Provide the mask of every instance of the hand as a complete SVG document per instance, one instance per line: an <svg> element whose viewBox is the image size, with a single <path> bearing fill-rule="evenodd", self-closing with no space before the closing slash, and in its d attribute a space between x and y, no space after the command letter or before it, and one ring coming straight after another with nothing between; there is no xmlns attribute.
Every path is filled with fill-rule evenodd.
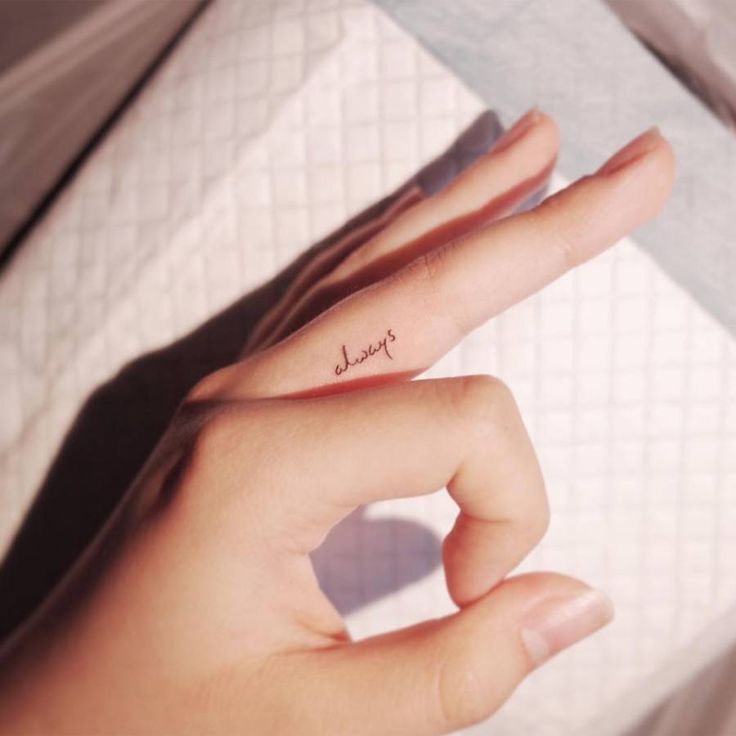
<svg viewBox="0 0 736 736"><path fill-rule="evenodd" d="M557 129L547 116L533 112L484 158L438 195L418 202L319 277L266 327L246 360L213 374L195 387L109 525L67 581L5 652L0 680L0 729L4 733L440 734L474 722L493 713L531 669L605 623L612 614L605 598L577 580L551 573L506 577L543 535L549 517L540 469L512 396L499 380L484 376L409 382L476 326L597 253L655 214L669 195L674 171L671 148L655 131L643 135L604 166L527 213L502 217L551 170L557 148ZM429 493L446 486L461 511L442 548L448 589L459 610L451 616L353 644L338 613L320 591L309 558L331 527L358 505L378 499Z"/></svg>

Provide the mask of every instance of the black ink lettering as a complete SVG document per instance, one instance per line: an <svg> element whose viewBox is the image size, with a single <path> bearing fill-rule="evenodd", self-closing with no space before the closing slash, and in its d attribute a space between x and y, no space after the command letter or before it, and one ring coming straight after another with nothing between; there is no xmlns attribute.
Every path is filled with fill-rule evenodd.
<svg viewBox="0 0 736 736"><path fill-rule="evenodd" d="M348 354L347 348L345 344L341 345L342 361L335 366L334 371L335 375L339 376L346 372L350 367L361 364L369 358L383 351L389 359L394 360L387 346L388 342L394 342L397 338L390 327L387 331L386 336L375 343L370 343L367 348L361 349L361 356L351 360Z"/></svg>
<svg viewBox="0 0 736 736"><path fill-rule="evenodd" d="M343 343L342 347L343 361L343 366L338 364L335 368L335 374L340 375L348 369L351 364L348 357L346 347Z"/></svg>

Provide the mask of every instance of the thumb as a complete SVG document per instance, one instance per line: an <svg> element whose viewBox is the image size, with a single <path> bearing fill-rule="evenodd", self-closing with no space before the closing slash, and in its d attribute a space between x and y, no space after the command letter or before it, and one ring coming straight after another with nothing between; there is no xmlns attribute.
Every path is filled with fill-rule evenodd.
<svg viewBox="0 0 736 736"><path fill-rule="evenodd" d="M341 725L335 732L345 733L418 734L442 734L482 721L498 709L528 673L558 652L599 629L613 617L612 605L605 595L572 578L550 573L535 573L507 579L482 598L450 616L317 654L334 660L319 663L320 681L331 689L330 721Z"/></svg>

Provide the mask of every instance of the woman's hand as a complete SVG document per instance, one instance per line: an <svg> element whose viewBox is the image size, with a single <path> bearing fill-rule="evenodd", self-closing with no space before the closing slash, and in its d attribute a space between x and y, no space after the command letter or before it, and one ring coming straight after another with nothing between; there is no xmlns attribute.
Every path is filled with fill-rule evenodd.
<svg viewBox="0 0 736 736"><path fill-rule="evenodd" d="M309 279L265 320L243 361L213 374L195 387L110 524L61 589L6 651L0 684L0 729L5 733L443 734L491 715L530 671L561 649L597 629L611 617L606 599L577 580L550 573L506 577L540 539L547 525L548 511L540 469L512 396L499 380L483 376L409 382L476 326L597 253L657 213L669 194L673 177L672 150L656 132L646 133L602 168L527 213L503 217L547 177L557 152L555 124L539 112L441 193L408 207L330 269ZM460 609L451 616L356 643L351 642L338 613L320 591L309 558L331 527L357 506L377 499L428 494L446 486L461 511L442 548L449 592Z"/></svg>

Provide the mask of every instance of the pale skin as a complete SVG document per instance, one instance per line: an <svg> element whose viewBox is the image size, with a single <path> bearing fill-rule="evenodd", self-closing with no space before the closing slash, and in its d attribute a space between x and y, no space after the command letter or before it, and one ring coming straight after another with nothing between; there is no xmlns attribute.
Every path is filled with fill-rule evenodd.
<svg viewBox="0 0 736 736"><path fill-rule="evenodd" d="M675 170L671 147L655 130L642 135L595 174L584 177L526 214L508 213L548 176L557 154L558 130L550 117L533 110L512 132L444 191L406 207L367 241L343 255L331 269L312 267L255 330L242 361L216 372L194 387L162 442L97 543L34 619L4 649L0 672L0 732L7 734L444 734L491 716L528 674L554 654L603 626L612 616L609 602L582 582L557 573L509 574L543 536L550 518L541 471L511 392L499 379L487 376L411 381L477 326L608 247L659 212L671 190ZM308 556L334 525L361 504L397 496L419 496L446 488L461 510L442 548L446 579L457 613L375 638L352 642L340 616L319 588Z"/></svg>

